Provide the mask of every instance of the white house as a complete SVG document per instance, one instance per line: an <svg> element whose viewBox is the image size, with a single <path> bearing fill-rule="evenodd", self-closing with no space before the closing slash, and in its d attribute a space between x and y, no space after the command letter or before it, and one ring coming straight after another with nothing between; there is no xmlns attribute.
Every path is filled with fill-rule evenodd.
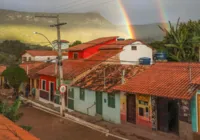
<svg viewBox="0 0 200 140"><path fill-rule="evenodd" d="M111 50L109 51L115 50L119 50L119 53L115 56L109 59L108 62L111 61L117 61L121 63L119 64L130 64L135 65L139 64L139 62L140 58L144 58L142 57L149 58L150 60L151 65L153 62L153 48L143 42L139 40L127 39L129 40L118 40L114 43L106 45L100 48L102 50Z"/></svg>
<svg viewBox="0 0 200 140"><path fill-rule="evenodd" d="M58 55L57 51L45 50L26 50L25 53L22 54L22 63L26 62L27 61L40 61L45 62L51 60L51 62L55 62L56 58ZM62 54L62 58L64 59L68 59L68 54L67 52L63 52Z"/></svg>
<svg viewBox="0 0 200 140"><path fill-rule="evenodd" d="M119 57L121 64L137 64L139 63L139 59L145 57L150 58L151 62L152 65L153 59L153 49L149 46L148 45L143 43L140 41L136 41L132 43L123 47L123 50L120 52Z"/></svg>

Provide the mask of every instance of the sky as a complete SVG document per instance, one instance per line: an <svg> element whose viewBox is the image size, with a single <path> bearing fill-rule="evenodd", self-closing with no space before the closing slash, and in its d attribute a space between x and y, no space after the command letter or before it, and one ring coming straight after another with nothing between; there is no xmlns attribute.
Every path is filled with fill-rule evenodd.
<svg viewBox="0 0 200 140"><path fill-rule="evenodd" d="M181 21L186 21L190 19L195 20L200 19L200 0L0 0L0 9L4 9L20 11L33 12L42 12L61 13L59 12L66 13L72 13L93 12L97 12L113 23L116 24L127 24L127 22L124 18L124 13L122 13L122 7L118 2L121 1L130 20L130 23L135 25L138 24L145 24L163 22L168 22L169 20L172 22L176 22L179 17L181 18Z"/></svg>

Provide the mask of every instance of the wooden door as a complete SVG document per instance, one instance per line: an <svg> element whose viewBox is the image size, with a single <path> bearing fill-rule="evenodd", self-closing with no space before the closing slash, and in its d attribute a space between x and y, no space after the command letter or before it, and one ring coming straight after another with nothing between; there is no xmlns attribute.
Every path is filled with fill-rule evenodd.
<svg viewBox="0 0 200 140"><path fill-rule="evenodd" d="M127 95L127 120L128 122L136 124L136 96L134 95Z"/></svg>
<svg viewBox="0 0 200 140"><path fill-rule="evenodd" d="M157 109L158 125L158 130L165 131L163 132L168 132L169 127L168 120L168 100L164 98L157 98Z"/></svg>
<svg viewBox="0 0 200 140"><path fill-rule="evenodd" d="M198 114L198 132L200 132L200 95L197 96L197 100Z"/></svg>
<svg viewBox="0 0 200 140"><path fill-rule="evenodd" d="M50 100L53 101L54 101L54 83L52 81L50 84Z"/></svg>
<svg viewBox="0 0 200 140"><path fill-rule="evenodd" d="M102 93L100 92L96 92L96 113L102 115L102 109L103 111L102 104Z"/></svg>

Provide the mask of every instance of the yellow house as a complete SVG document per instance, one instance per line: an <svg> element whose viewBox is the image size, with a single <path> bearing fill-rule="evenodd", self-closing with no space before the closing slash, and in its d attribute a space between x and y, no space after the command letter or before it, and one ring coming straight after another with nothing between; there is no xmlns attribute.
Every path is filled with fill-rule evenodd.
<svg viewBox="0 0 200 140"><path fill-rule="evenodd" d="M0 68L0 88L3 88L5 80L3 76L2 75L3 72L6 68L6 66L1 65Z"/></svg>

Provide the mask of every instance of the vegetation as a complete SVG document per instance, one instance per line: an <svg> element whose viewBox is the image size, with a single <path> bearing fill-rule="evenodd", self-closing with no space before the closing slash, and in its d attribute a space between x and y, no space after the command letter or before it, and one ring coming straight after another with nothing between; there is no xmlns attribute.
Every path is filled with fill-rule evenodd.
<svg viewBox="0 0 200 140"><path fill-rule="evenodd" d="M5 102L4 100L4 102L0 100L0 114L4 115L6 117L12 121L15 122L19 120L23 115L23 113L19 113L19 111L18 111L20 107L21 103L21 102L19 99L15 101L14 104L13 103L10 107L7 101ZM29 131L33 128L31 126L27 126L21 125L23 126L19 126L28 131Z"/></svg>
<svg viewBox="0 0 200 140"><path fill-rule="evenodd" d="M7 67L8 68L4 71L3 71L2 75L5 77L11 87L13 87L16 94L17 95L18 95L18 91L19 87L21 84L22 83L28 80L28 77L24 69L23 69L16 65L14 65Z"/></svg>
<svg viewBox="0 0 200 140"><path fill-rule="evenodd" d="M25 44L17 40L6 40L1 43L0 44L0 64L4 64L9 65L16 64L20 63L21 55L25 50L36 49L50 50L51 48L49 47L37 45Z"/></svg>
<svg viewBox="0 0 200 140"><path fill-rule="evenodd" d="M82 42L78 40L77 40L70 45L68 46L70 47L77 46L75 45L82 44Z"/></svg>
<svg viewBox="0 0 200 140"><path fill-rule="evenodd" d="M200 20L198 21L191 21L191 20L186 23L180 23L180 19L178 19L177 23L174 27L169 21L170 30L168 31L167 29L160 27L161 30L166 34L163 41L157 41L150 44L151 45L156 49L158 49L158 51L162 51L167 53L168 55L168 59L171 61L178 61L178 62L182 61L186 62L187 61L198 61L199 57L199 53L198 53L200 45Z"/></svg>

